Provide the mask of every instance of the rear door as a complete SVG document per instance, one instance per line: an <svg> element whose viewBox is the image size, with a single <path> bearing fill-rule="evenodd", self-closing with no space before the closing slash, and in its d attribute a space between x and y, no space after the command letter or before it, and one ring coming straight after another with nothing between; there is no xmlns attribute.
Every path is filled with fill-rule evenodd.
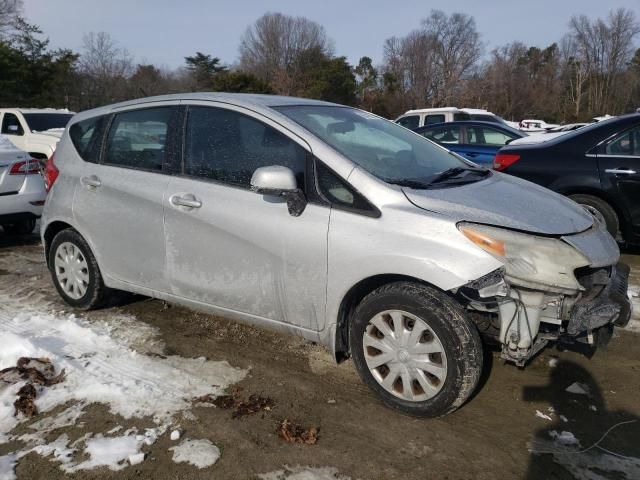
<svg viewBox="0 0 640 480"><path fill-rule="evenodd" d="M468 159L476 163L487 165L492 163L497 151L511 140L517 138L498 129L486 126L477 126L465 126L464 142L461 146L464 150L463 156Z"/></svg>
<svg viewBox="0 0 640 480"><path fill-rule="evenodd" d="M602 182L603 188L618 199L628 212L635 234L640 233L640 126L635 126L619 134L602 146L597 156L598 166Z"/></svg>
<svg viewBox="0 0 640 480"><path fill-rule="evenodd" d="M74 201L74 216L83 234L88 236L104 273L120 281L164 292L170 290L166 274L163 210L163 197L170 178L166 169L173 152L178 111L176 102L118 111L110 120L110 125L105 139L100 163L84 163Z"/></svg>
<svg viewBox="0 0 640 480"><path fill-rule="evenodd" d="M258 167L274 165L286 166L295 173L300 189L313 188L309 176L310 155L304 142L262 116L238 107L194 102L188 106L184 142L183 175L172 177L165 199L167 256L173 294L195 301L266 320L289 323L317 332L323 324L326 294L327 256L327 237L330 209L310 202L297 218L289 214L286 201L282 198L254 193L250 188L250 177Z"/></svg>

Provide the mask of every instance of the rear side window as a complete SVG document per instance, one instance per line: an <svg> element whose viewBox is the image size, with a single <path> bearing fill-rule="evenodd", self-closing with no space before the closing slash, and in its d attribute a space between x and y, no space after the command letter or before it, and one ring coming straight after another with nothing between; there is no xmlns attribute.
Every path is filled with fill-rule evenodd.
<svg viewBox="0 0 640 480"><path fill-rule="evenodd" d="M414 129L419 127L419 125L420 117L415 115L411 116L408 116L398 119L397 123L402 126L409 129Z"/></svg>
<svg viewBox="0 0 640 480"><path fill-rule="evenodd" d="M81 158L85 161L95 163L99 163L99 154L104 131L107 121L107 116L100 116L81 121L74 124L70 127L69 132L70 137L73 144Z"/></svg>
<svg viewBox="0 0 640 480"><path fill-rule="evenodd" d="M423 124L427 125L439 123L444 123L445 121L445 115L443 114L439 114L437 115L427 115L425 118L425 123Z"/></svg>
<svg viewBox="0 0 640 480"><path fill-rule="evenodd" d="M304 188L306 157L307 151L283 134L269 126L249 116L234 111L219 108L191 106L188 111L187 130L185 143L184 174L191 176L205 178L244 188L250 188L250 180L255 170L260 167L277 165L288 167L295 173L299 188Z"/></svg>
<svg viewBox="0 0 640 480"><path fill-rule="evenodd" d="M165 149L173 107L159 107L123 112L115 115L107 138L103 163L112 165L151 171L162 171L165 158Z"/></svg>
<svg viewBox="0 0 640 480"><path fill-rule="evenodd" d="M610 155L623 156L640 156L640 127L635 127L621 134L613 140L606 146L605 153Z"/></svg>
<svg viewBox="0 0 640 480"><path fill-rule="evenodd" d="M510 140L517 138L506 134L498 130L487 127L467 127L468 144L482 145L503 146Z"/></svg>

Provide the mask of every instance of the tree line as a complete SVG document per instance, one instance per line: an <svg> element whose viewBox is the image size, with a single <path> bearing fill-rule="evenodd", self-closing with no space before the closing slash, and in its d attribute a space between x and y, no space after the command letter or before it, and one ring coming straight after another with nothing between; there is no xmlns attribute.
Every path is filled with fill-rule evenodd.
<svg viewBox="0 0 640 480"><path fill-rule="evenodd" d="M240 38L238 61L231 65L203 49L187 56L182 68L168 69L136 62L131 53L105 32L92 32L85 34L80 51L50 48L49 41L41 30L22 17L22 0L0 0L0 106L62 107L77 111L138 97L189 91L215 91L280 94L320 99L356 106L390 118L411 108L451 106L485 108L510 119L532 117L561 122L583 121L598 115L623 113L640 109L640 48L636 47L640 26L633 11L625 9L612 10L606 18L591 19L581 14L568 20L566 33L544 49L514 42L486 52L473 17L463 13L448 14L433 9L414 31L385 40L383 61L376 66L370 57L364 55L356 65L350 65L346 57L335 54L335 46L322 26L308 19L277 13L266 13L247 28Z"/></svg>

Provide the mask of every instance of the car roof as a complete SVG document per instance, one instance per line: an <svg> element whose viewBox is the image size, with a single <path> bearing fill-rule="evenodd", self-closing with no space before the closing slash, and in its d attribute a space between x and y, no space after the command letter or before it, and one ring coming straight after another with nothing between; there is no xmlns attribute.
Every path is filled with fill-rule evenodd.
<svg viewBox="0 0 640 480"><path fill-rule="evenodd" d="M2 107L4 108L0 108L0 111L17 111L21 113L44 113L65 114L72 114L76 113L67 109L43 108L33 108L11 107L6 108Z"/></svg>
<svg viewBox="0 0 640 480"><path fill-rule="evenodd" d="M170 101L191 100L216 101L249 108L256 107L272 107L300 105L323 106L344 106L329 102L304 98L274 95L258 94L233 93L215 92L196 92L194 93L184 93L164 95L148 97L122 102L101 107L92 110L92 112L102 111L106 112L130 106L141 105L148 103Z"/></svg>
<svg viewBox="0 0 640 480"><path fill-rule="evenodd" d="M519 134L521 136L526 136L523 132L501 123L490 122L477 120L459 120L457 121L437 123L426 125L412 130L418 133L425 130L436 127L449 126L459 126L463 125L468 126L475 126L490 127L495 129L507 131L511 133Z"/></svg>
<svg viewBox="0 0 640 480"><path fill-rule="evenodd" d="M457 112L462 111L456 107L440 107L438 108L433 108L415 109L409 110L401 116L407 115L414 114L433 113L452 112Z"/></svg>

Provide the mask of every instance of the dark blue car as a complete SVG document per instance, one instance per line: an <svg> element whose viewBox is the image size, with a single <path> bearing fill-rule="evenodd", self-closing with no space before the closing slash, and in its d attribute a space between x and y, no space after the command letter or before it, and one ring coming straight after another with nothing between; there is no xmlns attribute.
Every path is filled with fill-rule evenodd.
<svg viewBox="0 0 640 480"><path fill-rule="evenodd" d="M507 126L494 123L479 121L455 121L452 122L433 124L415 129L414 131L475 163L490 166L498 150L512 140L526 136L525 133Z"/></svg>

